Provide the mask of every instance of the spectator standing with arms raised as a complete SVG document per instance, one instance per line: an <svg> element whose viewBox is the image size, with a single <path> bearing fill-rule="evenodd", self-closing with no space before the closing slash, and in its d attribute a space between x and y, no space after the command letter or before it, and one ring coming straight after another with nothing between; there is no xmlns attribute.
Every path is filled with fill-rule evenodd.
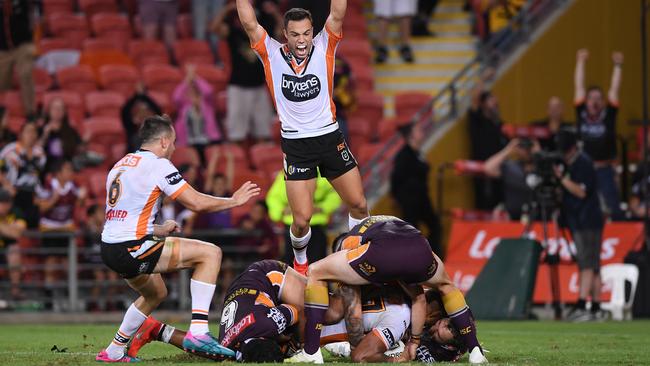
<svg viewBox="0 0 650 366"><path fill-rule="evenodd" d="M585 87L585 67L589 54L588 50L580 49L577 53L574 78L575 90L576 119L578 127L578 135L583 144L582 148L594 162L598 181L598 190L602 200L606 204L610 218L614 220L621 220L625 217L620 207L620 200L615 169L615 165L617 157L616 134L616 122L619 105L619 93L622 77L623 54L619 52L614 52L611 57L614 64L610 86L606 100L603 90L598 86Z"/></svg>

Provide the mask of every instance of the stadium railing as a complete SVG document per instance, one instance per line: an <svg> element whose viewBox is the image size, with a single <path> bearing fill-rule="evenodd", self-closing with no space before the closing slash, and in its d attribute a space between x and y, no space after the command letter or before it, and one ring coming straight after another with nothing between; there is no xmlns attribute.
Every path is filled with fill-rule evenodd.
<svg viewBox="0 0 650 366"><path fill-rule="evenodd" d="M491 67L498 68L517 47L527 42L532 32L568 0L529 0L517 15L513 17L506 28L493 36L486 42L478 46L478 55L458 72L447 85L440 90L430 101L411 117L411 123L417 123L422 125L426 136L431 136L448 124L453 122L465 111L469 104L470 93L478 77L484 68ZM386 186L392 170L393 160L403 143L402 139L398 134L394 134L368 162L361 167L364 188L370 207L387 192ZM347 226L347 212L343 207L333 215L332 227L337 228Z"/></svg>
<svg viewBox="0 0 650 366"><path fill-rule="evenodd" d="M93 271L100 270L111 271L104 265L90 263L87 259L89 255L98 254L92 248L81 245L82 232L45 232L28 230L23 235L22 241L30 241L28 245L18 244L21 257L19 288L24 295L23 299L16 299L11 297L11 285L9 277L10 268L6 261L0 262L0 310L16 310L29 311L50 310L68 312L74 312L88 310L91 303L117 303L128 304L135 298L135 294L122 279L97 281L93 277ZM190 237L217 244L222 249L223 257L216 298L222 296L228 285L228 279L232 279L251 263L262 258L255 247L237 245L238 239L262 236L259 231L246 231L239 229L221 229L217 230L195 230ZM189 270L183 270L177 273L164 274L169 295L161 307L174 310L185 310L190 308L189 284L191 274ZM59 256L64 259L64 263L47 268L65 274L44 288L45 257L53 255ZM67 239L68 243L66 247L51 248L45 247L39 243L54 239ZM103 289L99 298L93 298L91 292L96 285ZM108 298L107 288L115 288L115 298ZM2 248L0 252L0 257L6 257L7 248Z"/></svg>

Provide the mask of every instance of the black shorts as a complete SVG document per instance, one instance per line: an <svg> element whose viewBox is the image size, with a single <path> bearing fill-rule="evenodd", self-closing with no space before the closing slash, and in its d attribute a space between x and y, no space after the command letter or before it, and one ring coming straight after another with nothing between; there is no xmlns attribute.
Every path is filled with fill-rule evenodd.
<svg viewBox="0 0 650 366"><path fill-rule="evenodd" d="M348 146L341 131L339 130L320 136L306 138L292 139L282 138L281 143L282 150L284 154L284 172L287 180L307 180L315 178L318 176L317 167L322 177L330 179L337 178L357 166L357 163Z"/></svg>
<svg viewBox="0 0 650 366"><path fill-rule="evenodd" d="M142 274L151 274L155 268L164 247L165 239L155 238L152 236L147 236L142 239L119 243L101 243L101 256L104 264L117 273L122 277L126 279L132 278Z"/></svg>

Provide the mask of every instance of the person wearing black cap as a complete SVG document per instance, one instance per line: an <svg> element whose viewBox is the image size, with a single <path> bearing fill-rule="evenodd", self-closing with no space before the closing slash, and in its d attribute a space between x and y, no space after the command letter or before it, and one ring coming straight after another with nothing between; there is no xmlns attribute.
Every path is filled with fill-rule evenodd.
<svg viewBox="0 0 650 366"><path fill-rule="evenodd" d="M20 216L16 210L12 210L13 199L10 193L4 189L0 189L0 248L4 253L0 258L0 266L6 264L8 265L11 288L11 296L14 298L21 298L22 296L19 285L21 277L21 273L20 269L21 261L20 253L18 248L17 241L20 237L27 226L26 223Z"/></svg>
<svg viewBox="0 0 650 366"><path fill-rule="evenodd" d="M569 320L578 321L594 320L603 314L600 309L600 290L602 284L600 274L600 257L602 237L604 222L598 196L596 171L593 162L587 154L578 149L575 129L564 128L557 134L557 145L564 158L566 169L556 165L555 170L563 188L562 211L563 217L572 235L576 248L576 258L579 271L579 299L575 307L569 315ZM587 296L591 296L591 312L587 312L585 307Z"/></svg>

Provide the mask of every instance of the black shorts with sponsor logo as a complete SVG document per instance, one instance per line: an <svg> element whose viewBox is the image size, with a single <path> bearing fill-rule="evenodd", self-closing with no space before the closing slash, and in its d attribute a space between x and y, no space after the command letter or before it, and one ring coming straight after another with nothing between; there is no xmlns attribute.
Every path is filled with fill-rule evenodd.
<svg viewBox="0 0 650 366"><path fill-rule="evenodd" d="M357 166L357 163L348 146L341 131L339 130L320 136L295 139L290 139L282 138L281 144L283 152L285 156L284 167L286 180L307 180L315 178L318 176L317 167L322 177L330 179L337 178Z"/></svg>
<svg viewBox="0 0 650 366"><path fill-rule="evenodd" d="M142 274L151 274L155 268L161 255L165 242L165 238L155 238L150 235L138 240L130 241L119 243L108 243L102 242L101 247L101 256L104 264L117 273L122 277L126 279L132 278Z"/></svg>

